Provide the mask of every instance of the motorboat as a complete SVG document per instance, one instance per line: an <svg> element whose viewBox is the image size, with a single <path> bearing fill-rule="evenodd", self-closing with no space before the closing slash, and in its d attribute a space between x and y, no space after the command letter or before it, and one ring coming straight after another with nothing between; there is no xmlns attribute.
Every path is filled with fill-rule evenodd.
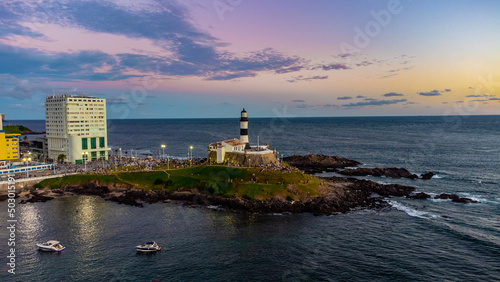
<svg viewBox="0 0 500 282"><path fill-rule="evenodd" d="M40 251L41 250L46 251L50 251L59 252L65 249L65 247L61 245L59 241L51 240L50 241L38 243L36 244Z"/></svg>
<svg viewBox="0 0 500 282"><path fill-rule="evenodd" d="M137 251L144 252L154 252L159 251L161 250L161 246L159 246L156 242L152 241L153 242L148 242L144 244L139 245L135 247Z"/></svg>

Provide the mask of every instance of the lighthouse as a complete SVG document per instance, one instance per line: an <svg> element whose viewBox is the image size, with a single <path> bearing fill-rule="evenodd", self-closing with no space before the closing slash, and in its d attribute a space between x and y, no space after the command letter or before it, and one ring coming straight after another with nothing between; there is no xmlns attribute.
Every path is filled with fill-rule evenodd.
<svg viewBox="0 0 500 282"><path fill-rule="evenodd" d="M241 112L240 125L240 141L246 144L246 147L249 147L248 130L248 120L247 113L245 109L244 108Z"/></svg>

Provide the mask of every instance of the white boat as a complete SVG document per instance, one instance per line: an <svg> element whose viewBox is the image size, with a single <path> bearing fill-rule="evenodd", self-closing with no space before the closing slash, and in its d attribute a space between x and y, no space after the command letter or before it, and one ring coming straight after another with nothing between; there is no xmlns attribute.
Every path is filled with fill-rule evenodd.
<svg viewBox="0 0 500 282"><path fill-rule="evenodd" d="M65 247L61 245L59 241L51 240L50 241L38 243L36 244L39 249L45 251L52 251L59 252L65 249Z"/></svg>
<svg viewBox="0 0 500 282"><path fill-rule="evenodd" d="M161 249L161 245L160 247L157 243L153 241L154 242L148 242L144 244L139 245L135 247L137 251L144 252L153 252L160 251Z"/></svg>

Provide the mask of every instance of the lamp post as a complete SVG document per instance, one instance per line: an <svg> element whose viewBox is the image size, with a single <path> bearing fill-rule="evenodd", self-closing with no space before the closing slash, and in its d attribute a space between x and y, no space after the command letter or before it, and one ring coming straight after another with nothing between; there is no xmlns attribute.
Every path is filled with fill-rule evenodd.
<svg viewBox="0 0 500 282"><path fill-rule="evenodd" d="M191 154L190 166L192 166L192 156L193 158L192 154L193 146L190 146Z"/></svg>
<svg viewBox="0 0 500 282"><path fill-rule="evenodd" d="M164 153L166 145L164 144L162 144L161 147L163 150L162 159L164 159L165 153L165 151Z"/></svg>
<svg viewBox="0 0 500 282"><path fill-rule="evenodd" d="M82 152L82 157L84 161L85 171L87 171L86 166L86 160L88 156L88 152Z"/></svg>
<svg viewBox="0 0 500 282"><path fill-rule="evenodd" d="M26 168L26 177L28 177L27 165L26 161L28 160L25 158L23 158L23 162L25 162Z"/></svg>

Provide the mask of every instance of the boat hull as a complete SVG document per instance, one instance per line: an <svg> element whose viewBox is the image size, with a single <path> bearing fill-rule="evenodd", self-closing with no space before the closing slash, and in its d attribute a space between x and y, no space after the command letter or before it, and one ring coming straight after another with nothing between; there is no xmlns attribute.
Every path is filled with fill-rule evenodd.
<svg viewBox="0 0 500 282"><path fill-rule="evenodd" d="M51 247L43 246L38 244L37 245L39 249L39 250L43 251L54 252L59 252L65 249L65 247L60 248L62 249L58 249Z"/></svg>

